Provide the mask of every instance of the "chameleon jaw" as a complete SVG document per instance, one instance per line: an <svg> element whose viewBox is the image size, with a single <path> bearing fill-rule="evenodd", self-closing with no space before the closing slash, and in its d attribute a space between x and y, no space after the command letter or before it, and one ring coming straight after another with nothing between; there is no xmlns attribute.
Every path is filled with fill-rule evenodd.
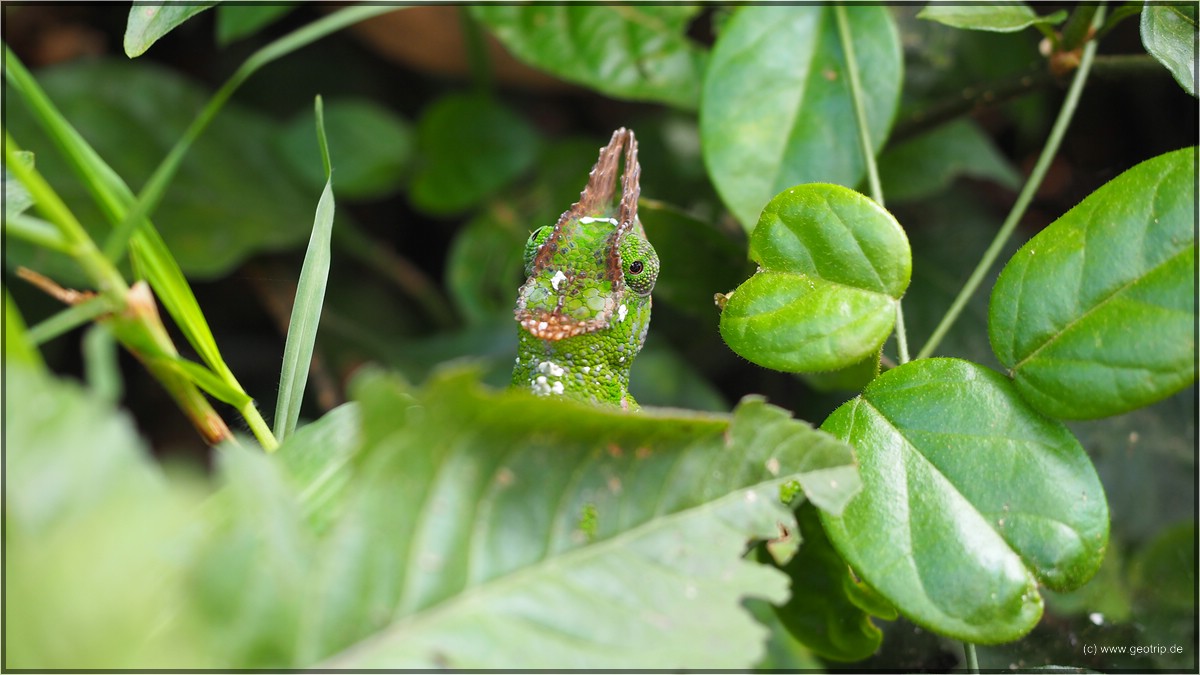
<svg viewBox="0 0 1200 675"><path fill-rule="evenodd" d="M526 311L525 316L518 315L518 321L523 328L536 338L549 341L556 341L604 329L609 326L609 322L603 318L599 318L582 321L570 319L566 317L547 313L537 317L530 316Z"/></svg>

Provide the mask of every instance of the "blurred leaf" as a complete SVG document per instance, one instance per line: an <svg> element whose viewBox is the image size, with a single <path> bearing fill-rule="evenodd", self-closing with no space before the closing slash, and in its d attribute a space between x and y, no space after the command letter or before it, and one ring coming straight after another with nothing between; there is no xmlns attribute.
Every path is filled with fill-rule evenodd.
<svg viewBox="0 0 1200 675"><path fill-rule="evenodd" d="M1067 19L1067 10L1061 10L1045 16L1038 16L1026 3L1006 1L972 5L963 5L952 3L930 3L918 14L918 18L934 21L957 28L997 32L1015 32L1033 25L1056 25Z"/></svg>
<svg viewBox="0 0 1200 675"><path fill-rule="evenodd" d="M292 665L303 615L301 610L317 542L306 526L294 487L271 455L230 443L220 448L217 470L220 488L205 509L205 532L190 563L189 577L190 603L203 623L217 669L248 668L282 669Z"/></svg>
<svg viewBox="0 0 1200 675"><path fill-rule="evenodd" d="M364 441L346 514L324 546L323 572L313 584L315 621L299 641L314 658L340 651L327 665L354 668L436 664L445 667L611 667L618 665L686 667L690 664L748 666L758 658L765 632L738 605L747 595L781 601L785 592L781 575L741 557L749 540L776 535L779 523L795 522L779 498L780 483L797 480L827 508L837 508L855 488L851 450L758 400L746 400L733 416L652 410L633 415L513 392L484 393L467 376L442 374L418 393L381 375L363 376L354 386L361 408ZM584 513L593 514L588 533L582 529Z"/></svg>
<svg viewBox="0 0 1200 675"><path fill-rule="evenodd" d="M244 37L251 35L289 13L296 7L296 3L274 2L270 4L224 3L217 8L216 33L218 44L224 46Z"/></svg>
<svg viewBox="0 0 1200 675"><path fill-rule="evenodd" d="M331 99L325 103L325 125L330 145L338 150L334 176L339 196L345 199L369 199L385 196L400 189L411 160L413 149L413 133L408 123L391 111L368 99L346 99ZM293 118L275 139L280 153L287 158L288 165L310 187L319 191L324 185L326 179L313 135L314 117L310 110Z"/></svg>
<svg viewBox="0 0 1200 675"><path fill-rule="evenodd" d="M218 3L212 2L171 4L149 3L135 1L130 8L124 38L124 51L129 58L134 58L142 54L159 39L195 15L208 9Z"/></svg>
<svg viewBox="0 0 1200 675"><path fill-rule="evenodd" d="M410 197L416 207L431 214L440 215L460 212L473 206L505 185L529 168L537 156L538 136L523 119L492 98L473 94L457 94L443 97L428 106L418 124L418 164L412 180Z"/></svg>
<svg viewBox="0 0 1200 675"><path fill-rule="evenodd" d="M666 103L693 110L699 102L701 78L707 54L686 36L688 25L701 9L696 6L666 5L524 5L478 5L471 8L472 15L490 28L511 53L527 63L569 81L578 83L612 97Z"/></svg>
<svg viewBox="0 0 1200 675"><path fill-rule="evenodd" d="M856 661L866 658L876 651L882 642L883 633L848 596L857 591L848 566L833 548L820 524L817 510L807 503L799 508L796 514L800 529L801 546L797 554L781 568L791 579L792 596L786 604L775 607L775 612L782 623L796 639L821 657L837 661ZM760 561L766 562L761 552Z"/></svg>
<svg viewBox="0 0 1200 675"><path fill-rule="evenodd" d="M654 290L654 298L674 306L689 315L707 318L717 315L713 295L733 289L752 269L746 261L744 248L712 225L692 217L667 204L642 198L639 204L639 215L648 237L659 253L661 268Z"/></svg>
<svg viewBox="0 0 1200 675"><path fill-rule="evenodd" d="M1077 419L1103 417L1135 409L1166 397L1195 382L1196 326L1194 209L1196 196L1195 147L1149 159L1110 181L1021 247L1001 272L992 293L988 325L991 342L999 360L1009 369L1020 393L1038 409L1054 417Z"/></svg>
<svg viewBox="0 0 1200 675"><path fill-rule="evenodd" d="M98 399L110 403L117 403L120 399L124 387L118 359L118 343L112 332L103 324L97 323L88 327L82 341L82 347L85 375L88 388L92 395Z"/></svg>
<svg viewBox="0 0 1200 675"><path fill-rule="evenodd" d="M294 431L298 420L310 369L325 296L331 261L331 236L334 222L335 202L332 186L331 164L323 121L322 99L318 96L315 101L316 131L326 176L326 182L316 208L312 231L297 285L289 322L280 377L279 390L275 418L274 437L281 442Z"/></svg>
<svg viewBox="0 0 1200 675"><path fill-rule="evenodd" d="M1077 589L1064 593L1049 591L1044 593L1048 608L1053 613L1061 616L1086 615L1094 624L1117 623L1127 622L1131 615L1131 590L1124 574L1123 549L1120 543L1111 538L1101 566L1093 578Z"/></svg>
<svg viewBox="0 0 1200 675"><path fill-rule="evenodd" d="M1084 584L1099 568L1108 538L1108 513L1104 492L1087 455L1067 428L1030 408L1007 379L989 369L956 359L918 359L883 373L856 398L831 414L821 427L856 446L864 488L840 516L822 513L822 522L831 541L857 574L912 622L946 636L989 645L1014 640L1032 630L1043 612L1038 585L1065 591Z"/></svg>
<svg viewBox="0 0 1200 675"><path fill-rule="evenodd" d="M630 391L641 405L667 407L720 412L728 411L730 407L716 387L701 376L694 364L682 358L672 350L656 347L657 342L651 337L650 346L641 352L632 365Z"/></svg>
<svg viewBox="0 0 1200 675"><path fill-rule="evenodd" d="M845 391L858 392L877 376L880 371L880 353L872 353L859 362L835 370L811 373L804 373L800 376L808 385L821 392Z"/></svg>
<svg viewBox="0 0 1200 675"><path fill-rule="evenodd" d="M3 188L4 216L6 220L22 213L33 205L33 198L24 186L5 166L3 170ZM18 161L29 167L34 167L34 156L32 152L20 151L17 155Z"/></svg>
<svg viewBox="0 0 1200 675"><path fill-rule="evenodd" d="M780 191L800 183L826 182L855 187L866 173L842 50L832 8L820 6L750 6L739 9L718 37L705 78L700 118L704 162L722 199L747 230L752 229L764 205ZM852 6L846 14L854 38L855 58L862 75L868 124L875 152L884 145L899 99L902 65L898 34L886 7Z"/></svg>
<svg viewBox="0 0 1200 675"><path fill-rule="evenodd" d="M337 407L310 423L302 426L281 445L276 455L286 468L297 491L297 498L312 530L322 535L340 516L353 474L352 459L361 447L359 404L351 402Z"/></svg>
<svg viewBox="0 0 1200 675"><path fill-rule="evenodd" d="M1197 8L1195 3L1162 4L1147 2L1142 11L1140 27L1142 42L1147 51L1162 63L1182 87L1192 96L1196 96L1196 72Z"/></svg>
<svg viewBox="0 0 1200 675"><path fill-rule="evenodd" d="M754 670L762 672L798 671L809 671L820 672L825 668L822 662L804 645L795 638L780 621L777 615L769 603L760 600L748 599L746 605L758 622L770 631L764 658L754 665Z"/></svg>
<svg viewBox="0 0 1200 675"><path fill-rule="evenodd" d="M1196 524L1194 520L1177 524L1164 530L1132 559L1130 567L1130 581L1136 590L1140 602L1152 606L1154 611L1164 612L1171 611L1194 616L1196 607L1196 572L1197 548Z"/></svg>
<svg viewBox="0 0 1200 675"><path fill-rule="evenodd" d="M904 231L889 213L868 197L838 185L806 184L784 191L769 202L750 238L750 257L761 265L758 272L729 295L720 319L720 334L734 352L764 367L791 372L832 370L849 366L877 353L895 325L895 305L906 289L911 275L911 258Z"/></svg>
<svg viewBox="0 0 1200 675"><path fill-rule="evenodd" d="M193 277L219 277L254 252L293 246L305 237L307 196L282 173L272 146L272 122L231 102L191 149L154 217L163 239L184 272ZM120 187L107 186L108 191L128 191L123 184L142 185L204 103L208 93L178 75L147 62L79 61L40 72L38 80L64 115L101 157L108 158ZM96 240L103 239L105 218L89 197L89 187L80 182L60 154L48 151L51 145L23 106L7 106L7 128L38 156L38 168ZM9 264L26 264L68 285L82 281L75 264L59 256L55 261L17 241L5 254Z"/></svg>
<svg viewBox="0 0 1200 675"><path fill-rule="evenodd" d="M991 180L1014 191L1021 186L1021 177L974 122L965 118L950 122L920 136L888 148L879 158L879 171L884 193L889 203L924 198L949 187L955 177L962 175Z"/></svg>
<svg viewBox="0 0 1200 675"><path fill-rule="evenodd" d="M6 607L6 668L41 669L152 668L205 667L211 662L198 642L188 616L178 608L180 534L197 502L192 490L166 484L128 416L71 383L36 374L18 364L5 361L5 495L4 499Z"/></svg>
<svg viewBox="0 0 1200 675"><path fill-rule="evenodd" d="M452 244L447 261L447 287L459 310L470 324L482 324L500 315L511 317L523 270L523 247L529 233L524 222L516 222L511 210L495 208L480 213L459 230Z"/></svg>

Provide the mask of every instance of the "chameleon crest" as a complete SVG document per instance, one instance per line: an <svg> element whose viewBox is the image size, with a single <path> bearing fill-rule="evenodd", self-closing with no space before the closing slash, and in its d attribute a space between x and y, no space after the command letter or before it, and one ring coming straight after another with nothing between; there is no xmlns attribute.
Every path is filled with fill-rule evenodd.
<svg viewBox="0 0 1200 675"><path fill-rule="evenodd" d="M657 254L649 243L637 215L640 169L637 157L637 143L632 131L620 128L601 152L578 202L565 212L554 226L544 226L533 232L525 245L525 283L520 287L514 315L519 325L519 350L512 383L543 395L563 395L583 400L637 408L627 390L630 366L643 345L650 319L652 290L660 267ZM623 154L624 161L619 202L613 205L618 166Z"/></svg>

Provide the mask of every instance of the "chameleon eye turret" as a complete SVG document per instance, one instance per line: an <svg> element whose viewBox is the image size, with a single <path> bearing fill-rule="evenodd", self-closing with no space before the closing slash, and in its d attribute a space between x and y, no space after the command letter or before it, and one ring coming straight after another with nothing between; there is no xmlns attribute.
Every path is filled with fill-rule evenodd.
<svg viewBox="0 0 1200 675"><path fill-rule="evenodd" d="M617 405L630 410L638 406L627 390L631 363L643 344L649 324L652 292L660 262L637 217L640 172L636 140L631 130L620 128L601 152L578 202L564 213L555 225L540 227L529 236L524 252L526 280L519 290L515 311L519 337L518 357L513 372L513 384L543 395L561 395L585 401ZM617 167L624 158L619 202L612 204L616 193Z"/></svg>

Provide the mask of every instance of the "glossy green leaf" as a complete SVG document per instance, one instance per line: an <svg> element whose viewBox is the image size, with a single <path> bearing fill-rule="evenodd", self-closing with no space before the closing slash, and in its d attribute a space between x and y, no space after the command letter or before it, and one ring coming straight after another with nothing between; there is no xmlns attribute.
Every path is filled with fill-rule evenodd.
<svg viewBox="0 0 1200 675"><path fill-rule="evenodd" d="M878 159L880 179L888 202L915 200L930 196L948 187L955 178L962 175L993 181L1014 191L1020 187L1020 176L974 121L967 119L960 119L941 126L929 132L885 150Z"/></svg>
<svg viewBox="0 0 1200 675"><path fill-rule="evenodd" d="M1043 413L1062 418L1097 418L1128 411L1169 396L1195 381L1196 327L1194 208L1196 199L1195 148L1188 148L1147 160L1108 182L1024 245L1006 265L994 287L989 312L989 336L998 360L1010 371L1021 394Z"/></svg>
<svg viewBox="0 0 1200 675"><path fill-rule="evenodd" d="M325 105L325 124L330 145L337 149L336 185L339 197L346 199L367 199L385 196L401 188L413 154L413 133L408 123L393 112L367 99L346 98L328 100ZM314 116L309 111L293 118L276 139L280 153L288 158L290 166L310 188L320 191L326 180L313 134Z"/></svg>
<svg viewBox="0 0 1200 675"><path fill-rule="evenodd" d="M235 3L223 3L217 9L216 32L218 44L226 45L243 37L251 35L289 13L296 7L295 3L280 2L267 4Z"/></svg>
<svg viewBox="0 0 1200 675"><path fill-rule="evenodd" d="M202 88L173 72L143 61L128 63L106 60L76 62L39 73L38 82L63 116L111 167L90 169L89 180L100 184L94 187L80 181L22 104L7 106L6 128L38 157L38 168L96 240L103 240L109 218L93 203L92 190L109 192L118 223L132 205L133 197L125 185L142 185L189 124L208 96ZM274 125L266 118L230 102L192 148L153 217L162 238L184 272L193 277L219 277L253 253L293 246L306 236L305 194L281 169L272 142ZM81 280L74 264L52 263L41 252L15 246L5 255L68 284Z"/></svg>
<svg viewBox="0 0 1200 675"><path fill-rule="evenodd" d="M757 399L746 400L731 416L652 410L636 416L513 392L490 393L479 390L469 376L442 375L418 393L380 374L362 378L355 387L363 422L363 442L344 516L327 539L312 590L314 620L300 637L303 663L336 653L325 665L350 668L457 667L749 667L760 655L765 632L739 606L746 596L781 602L786 592L783 575L742 557L748 541L776 536L780 522L794 528L793 516L779 499L780 484L798 480L813 501L836 511L857 488L851 450Z"/></svg>
<svg viewBox="0 0 1200 675"><path fill-rule="evenodd" d="M607 95L619 98L667 103L682 108L694 109L699 101L701 80L707 54L686 35L689 22L699 13L700 7L680 5L525 5L476 5L471 9L473 16L486 25L517 58L566 80L581 84Z"/></svg>
<svg viewBox="0 0 1200 675"><path fill-rule="evenodd" d="M1065 591L1085 583L1099 569L1108 539L1108 513L1104 491L1084 449L1062 424L1041 415L1026 403L1009 380L987 368L956 359L920 359L888 371L826 419L821 428L856 446L864 488L840 516L821 514L829 539L859 576L914 623L947 636L988 645L1015 640L1034 628L1043 611L1038 585Z"/></svg>
<svg viewBox="0 0 1200 675"><path fill-rule="evenodd" d="M876 651L882 642L882 632L849 597L858 590L846 564L833 548L821 527L817 510L808 504L803 504L797 512L801 545L797 554L781 568L792 581L792 596L787 603L774 609L783 625L803 644L821 657L837 661L856 661L866 658Z"/></svg>
<svg viewBox="0 0 1200 675"><path fill-rule="evenodd" d="M745 258L744 249L735 241L712 225L690 216L666 204L644 199L639 202L639 218L642 222L648 238L659 253L661 269L652 294L656 301L667 303L693 316L710 317L715 314L714 295L732 289L751 269Z"/></svg>
<svg viewBox="0 0 1200 675"><path fill-rule="evenodd" d="M134 58L141 55L158 40L175 28L194 16L218 3L213 2L169 4L163 3L134 2L130 8L124 38L124 50L127 57Z"/></svg>
<svg viewBox="0 0 1200 675"><path fill-rule="evenodd" d="M314 352L317 332L319 327L331 262L331 241L335 211L335 201L332 184L332 168L325 132L321 97L317 97L315 104L316 134L326 177L324 188L317 204L312 231L298 280L287 332L273 432L276 439L282 441L295 430L298 420Z"/></svg>
<svg viewBox="0 0 1200 675"><path fill-rule="evenodd" d="M996 32L1015 32L1034 25L1056 25L1063 22L1067 17L1067 10L1060 10L1048 15L1040 16L1023 2L1006 1L967 5L935 2L929 4L918 14L918 18L934 21L957 28Z"/></svg>
<svg viewBox="0 0 1200 675"><path fill-rule="evenodd" d="M765 204L781 190L800 183L827 182L856 187L865 175L865 165L833 9L825 6L753 5L740 8L719 35L706 72L700 116L704 161L715 186L727 206L747 229L752 228ZM862 83L867 122L875 152L884 144L899 100L902 63L898 34L886 6L852 6L846 11Z"/></svg>
<svg viewBox="0 0 1200 675"><path fill-rule="evenodd" d="M750 256L761 268L728 297L720 319L720 333L731 349L763 367L793 372L831 370L849 366L878 352L894 326L896 303L906 290L911 274L911 256L904 231L889 213L868 197L838 185L806 184L782 192L764 208L761 219L751 235Z"/></svg>
<svg viewBox="0 0 1200 675"><path fill-rule="evenodd" d="M468 209L504 186L531 166L536 158L538 138L531 127L520 117L492 98L471 94L455 94L438 99L422 115L417 129L418 158L410 196L415 206L431 214L450 214Z"/></svg>
<svg viewBox="0 0 1200 675"><path fill-rule="evenodd" d="M1142 10L1140 29L1142 42L1147 51L1165 66L1180 85L1192 96L1196 96L1196 70L1197 8L1195 3L1160 4L1147 2Z"/></svg>

